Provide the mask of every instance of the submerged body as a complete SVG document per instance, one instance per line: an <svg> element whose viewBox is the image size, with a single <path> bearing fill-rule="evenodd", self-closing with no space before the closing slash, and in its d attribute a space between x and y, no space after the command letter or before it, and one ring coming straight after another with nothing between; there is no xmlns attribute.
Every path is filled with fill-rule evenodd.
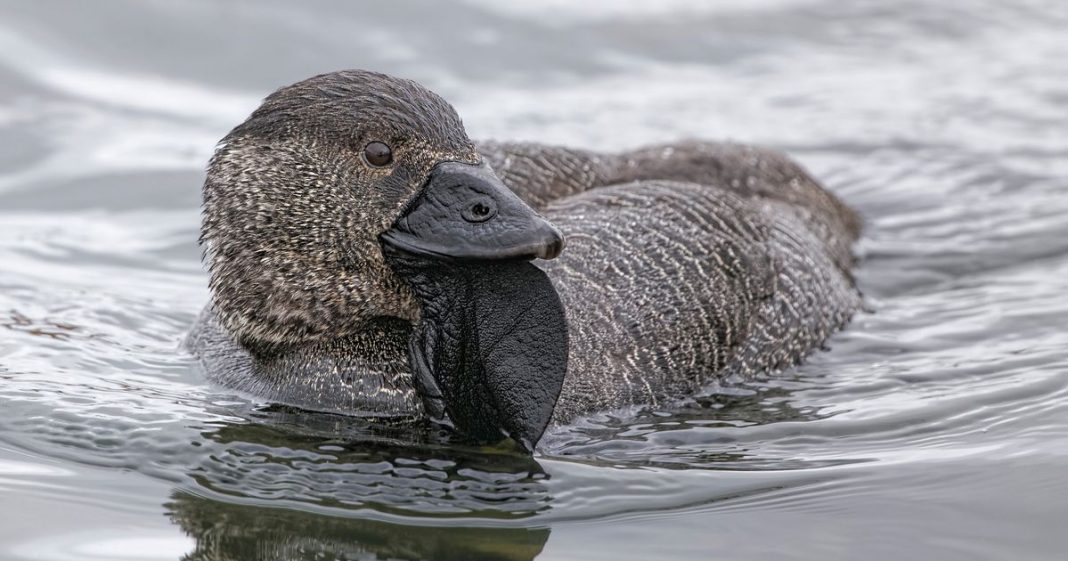
<svg viewBox="0 0 1068 561"><path fill-rule="evenodd" d="M861 228L857 216L786 157L767 150L731 144L690 142L611 155L532 144L484 143L468 158L488 164L510 190L562 232L568 245L558 258L535 262L550 280L566 315L566 372L551 414L553 423L564 423L579 415L630 406L666 404L729 374L745 375L792 366L848 321L861 302L850 273L853 262L851 247ZM423 295L406 293L401 282L396 313L375 313L341 324L332 336L329 322L305 340L278 342L238 334L239 322L220 320L218 299L206 308L188 341L212 378L226 386L304 408L359 415L426 415L433 406L413 364L413 330L432 311ZM489 334L523 352L507 326ZM530 314L530 308L508 310L510 300L494 304L517 319ZM423 302L422 313L405 304L412 299ZM536 368L522 374L526 378L540 376ZM272 164L289 166L284 156ZM476 316L467 326L485 323ZM445 329L446 340L457 335Z"/></svg>

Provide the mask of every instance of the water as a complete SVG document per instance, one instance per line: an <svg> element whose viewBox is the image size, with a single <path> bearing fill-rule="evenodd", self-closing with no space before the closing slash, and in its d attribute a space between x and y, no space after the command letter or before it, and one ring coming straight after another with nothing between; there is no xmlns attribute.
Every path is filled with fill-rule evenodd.
<svg viewBox="0 0 1068 561"><path fill-rule="evenodd" d="M782 0L716 2L517 2L291 3L288 2L0 2L0 559L535 559L1061 559L1068 542L1068 330L1068 33L1068 5L1059 0L965 2ZM197 238L199 187L213 144L274 88L319 72L348 67L372 68L418 79L454 102L474 138L530 139L610 150L690 136L760 143L786 150L867 217L859 280L870 308L799 369L728 387L675 409L596 419L546 438L546 451L532 459L465 449L413 445L410 426L369 427L347 419L263 406L211 388L177 345L207 298Z"/></svg>

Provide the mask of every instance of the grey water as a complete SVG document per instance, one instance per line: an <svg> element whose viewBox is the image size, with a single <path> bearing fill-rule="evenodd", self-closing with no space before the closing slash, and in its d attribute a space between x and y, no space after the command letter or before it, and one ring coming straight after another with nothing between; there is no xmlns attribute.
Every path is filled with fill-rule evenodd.
<svg viewBox="0 0 1068 561"><path fill-rule="evenodd" d="M604 560L790 559L1064 560L1068 537L1068 5L1064 1L683 0L311 2L0 1L0 560L414 559ZM798 369L722 384L677 407L597 417L552 434L534 459L474 449L415 444L410 429L274 407L209 386L179 343L208 297L197 241L202 170L216 142L274 88L319 73L354 66L415 78L453 101L473 138L521 139L608 150L691 137L756 143L785 150L866 217L858 280L869 308Z"/></svg>

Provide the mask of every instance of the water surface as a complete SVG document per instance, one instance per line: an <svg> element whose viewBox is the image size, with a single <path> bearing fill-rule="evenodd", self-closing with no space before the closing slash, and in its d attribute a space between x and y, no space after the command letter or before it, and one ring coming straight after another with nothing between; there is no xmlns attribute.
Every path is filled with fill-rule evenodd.
<svg viewBox="0 0 1068 561"><path fill-rule="evenodd" d="M786 0L716 2L495 2L202 2L0 2L0 541L1 559L435 559L1061 559L1068 538L1068 162L1068 4L1057 0L947 2ZM800 368L712 389L686 405L623 417L601 416L546 437L544 452L533 459L411 442L411 426L366 426L350 419L266 406L210 387L178 344L208 297L197 240L199 188L213 145L272 89L314 74L347 67L370 68L417 79L455 103L473 138L525 139L610 150L685 137L738 140L785 149L866 217L859 282L870 308Z"/></svg>

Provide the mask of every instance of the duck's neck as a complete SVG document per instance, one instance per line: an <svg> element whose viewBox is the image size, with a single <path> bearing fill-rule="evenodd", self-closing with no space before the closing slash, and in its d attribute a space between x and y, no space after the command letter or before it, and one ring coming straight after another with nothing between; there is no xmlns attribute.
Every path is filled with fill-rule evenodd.
<svg viewBox="0 0 1068 561"><path fill-rule="evenodd" d="M412 328L408 321L390 317L379 317L366 322L366 327L354 334L335 339L286 346L235 342L212 317L200 322L206 324L194 331L200 333L191 343L202 356L206 350L222 368L212 368L209 374L216 383L274 401L307 409L353 415L388 415L423 416L422 402L414 387L408 361L408 345Z"/></svg>

